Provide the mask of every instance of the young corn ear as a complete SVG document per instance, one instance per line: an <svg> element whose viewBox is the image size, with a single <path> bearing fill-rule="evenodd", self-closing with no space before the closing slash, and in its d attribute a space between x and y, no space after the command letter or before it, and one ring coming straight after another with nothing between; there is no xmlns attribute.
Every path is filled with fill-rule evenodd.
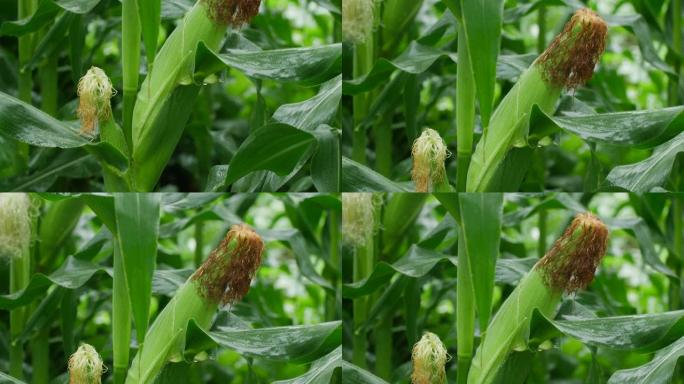
<svg viewBox="0 0 684 384"><path fill-rule="evenodd" d="M218 49L228 27L240 27L257 14L261 0L199 0L188 12L163 45L155 58L154 65L143 82L137 96L132 121L133 168L135 188L142 191L151 190L156 183L165 165L172 154L183 132L183 124L178 124L178 120L186 121L192 111L191 104L200 87L188 85L193 84L194 59L197 46L200 41L213 51ZM167 121L164 111L169 108L175 109L174 121ZM178 108L186 110L179 113Z"/></svg>
<svg viewBox="0 0 684 384"><path fill-rule="evenodd" d="M481 384L493 382L498 372L512 350L526 350L526 342L529 337L531 319L535 308L548 317L554 316L563 293L572 293L587 286L593 280L595 272L606 251L608 235L608 230L602 221L591 214L585 213L576 216L570 225L547 253L522 280L501 306L492 320L472 361L468 378L468 384Z"/></svg>
<svg viewBox="0 0 684 384"><path fill-rule="evenodd" d="M348 42L354 44L360 44L365 42L369 39L374 26L374 0L346 0L342 2L342 31L343 39Z"/></svg>
<svg viewBox="0 0 684 384"><path fill-rule="evenodd" d="M364 246L368 238L368 234L374 232L375 228L375 208L374 197L372 193L363 192L365 193L343 193L342 196L343 209L342 214L342 228L344 240L349 244L356 247Z"/></svg>
<svg viewBox="0 0 684 384"><path fill-rule="evenodd" d="M247 294L251 282L260 264L264 246L262 239L254 230L245 225L234 225L229 231L218 247L213 250L207 259L176 293L159 315L149 329L145 339L133 361L126 380L126 384L151 383L160 372L167 361L180 361L184 345L186 328L189 320L193 320L202 328L210 327L213 316L220 305L228 305L239 301Z"/></svg>
<svg viewBox="0 0 684 384"><path fill-rule="evenodd" d="M29 195L21 193L0 194L0 257L8 258L10 266L9 293L14 294L24 289L29 284L31 268L31 258L30 249L32 226L32 207ZM23 369L24 355L23 344L18 338L23 333L26 323L27 308L20 307L10 311L10 374L18 378L23 378Z"/></svg>
<svg viewBox="0 0 684 384"><path fill-rule="evenodd" d="M585 83L591 78L594 68L605 48L607 33L607 25L600 16L588 9L579 9L572 17L561 32L548 47L520 77L514 86L505 96L493 114L486 136L481 139L473 153L468 172L466 189L470 192L483 192L489 189L500 165L511 147L525 145L531 111L535 104L547 114L552 114L563 89L573 89Z"/></svg>
<svg viewBox="0 0 684 384"><path fill-rule="evenodd" d="M411 378L413 384L447 384L445 366L448 359L447 351L444 345L438 336L430 332L426 332L413 348L412 354L413 372Z"/></svg>
<svg viewBox="0 0 684 384"><path fill-rule="evenodd" d="M110 119L112 115L110 98L115 95L116 91L107 75L102 69L93 66L87 72L79 81L77 89L77 94L79 97L79 103L77 113L81 123L81 134L91 138L97 136L100 124Z"/></svg>
<svg viewBox="0 0 684 384"><path fill-rule="evenodd" d="M416 186L416 192L449 191L449 187L446 175L445 165L445 161L449 154L446 144L437 131L427 127L423 132L414 142L412 149L413 166L412 173L412 178Z"/></svg>
<svg viewBox="0 0 684 384"><path fill-rule="evenodd" d="M0 257L7 257L11 259L16 259L25 255L29 247L31 238L31 202L29 196L24 193L2 193L0 196Z"/></svg>
<svg viewBox="0 0 684 384"><path fill-rule="evenodd" d="M100 384L102 375L106 370L106 369L100 356L96 350L91 345L83 343L69 359L68 365L69 373L69 384Z"/></svg>

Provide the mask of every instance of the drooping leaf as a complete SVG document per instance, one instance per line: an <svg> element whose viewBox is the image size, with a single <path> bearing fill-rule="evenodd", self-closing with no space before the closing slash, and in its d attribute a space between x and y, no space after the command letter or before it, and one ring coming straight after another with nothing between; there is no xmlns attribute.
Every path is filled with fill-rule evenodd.
<svg viewBox="0 0 684 384"><path fill-rule="evenodd" d="M226 66L240 71L250 77L258 79L269 79L284 82L292 82L307 86L318 85L338 76L341 71L341 57L342 51L340 43L316 47L279 49L264 51L230 49L224 53L216 53L207 48L203 43L199 43L195 61L195 78L200 81L209 75L222 69Z"/></svg>
<svg viewBox="0 0 684 384"><path fill-rule="evenodd" d="M78 133L77 129L68 124L58 120L36 108L0 91L0 134L4 135L25 143L41 147L73 148L84 147L99 159L111 165L120 170L125 170L128 165L128 160L122 153L112 146L104 142L93 143Z"/></svg>
<svg viewBox="0 0 684 384"><path fill-rule="evenodd" d="M376 376L372 373L368 371L350 363L346 361L342 361L342 372L343 380L345 384L389 384L384 380Z"/></svg>
<svg viewBox="0 0 684 384"><path fill-rule="evenodd" d="M82 286L87 282L98 272L105 272L110 270L88 262L82 261L72 257L68 257L59 269L49 275L45 275L41 273L37 273L33 275L27 287L23 290L10 294L0 296L0 309L10 310L30 303L36 298L44 294L52 284L69 289L75 289Z"/></svg>
<svg viewBox="0 0 684 384"><path fill-rule="evenodd" d="M610 349L649 352L655 351L671 343L681 337L684 332L684 310L661 313L597 318L566 317L558 320L546 320L560 333L577 339L588 345Z"/></svg>
<svg viewBox="0 0 684 384"><path fill-rule="evenodd" d="M369 168L343 156L342 159L342 182L341 189L345 192L361 192L365 191L370 192L375 191L398 192L407 192L405 188Z"/></svg>
<svg viewBox="0 0 684 384"><path fill-rule="evenodd" d="M671 172L675 161L680 154L684 151L684 131L670 140L660 145L653 150L653 154L645 160L632 164L619 166L615 167L611 170L606 178L607 185L623 188L630 191L637 192L647 192L664 184Z"/></svg>
<svg viewBox="0 0 684 384"><path fill-rule="evenodd" d="M220 326L213 331L207 332L199 327L192 319L188 324L185 353L186 357L191 357L204 350L212 348L227 348L238 352L246 356L278 361L286 361L296 363L306 363L314 361L326 355L341 345L342 325L341 321L336 321L312 325L290 326L254 329L231 328Z"/></svg>
<svg viewBox="0 0 684 384"><path fill-rule="evenodd" d="M282 105L274 112L273 119L279 122L304 130L315 130L320 124L329 124L337 112L341 97L342 81L342 76L340 75L322 84L318 93L313 97L302 102Z"/></svg>
<svg viewBox="0 0 684 384"><path fill-rule="evenodd" d="M215 191L226 187L253 171L264 170L272 171L281 176L288 174L304 159L308 158L314 148L315 138L310 133L288 125L277 123L273 123L262 127L251 134L242 144L235 154L228 167L214 168L207 187L208 190Z"/></svg>
<svg viewBox="0 0 684 384"><path fill-rule="evenodd" d="M313 362L310 369L304 374L293 379L281 380L275 382L272 384L308 384L329 383L336 368L340 367L342 363L342 347L340 346L328 354Z"/></svg>
<svg viewBox="0 0 684 384"><path fill-rule="evenodd" d="M530 126L537 130L548 133L556 129L561 129L579 136L585 141L619 146L627 146L641 148L650 148L662 144L684 130L684 107L675 107L652 110L633 111L588 115L548 116L536 106L533 108Z"/></svg>
<svg viewBox="0 0 684 384"><path fill-rule="evenodd" d="M624 383L647 384L663 384L670 383L676 372L677 363L684 354L684 336L667 347L657 352L651 361L641 366L635 368L620 370L614 373L607 382L610 384Z"/></svg>
<svg viewBox="0 0 684 384"><path fill-rule="evenodd" d="M419 278L425 276L440 262L448 261L450 266L456 267L458 263L457 257L421 247L413 244L405 255L392 264L383 262L377 263L368 278L344 285L342 291L343 297L352 299L372 293L385 284L397 273L408 277ZM520 278L514 271L524 274L533 264L530 259L498 259L495 269L495 282L505 284L509 284Z"/></svg>

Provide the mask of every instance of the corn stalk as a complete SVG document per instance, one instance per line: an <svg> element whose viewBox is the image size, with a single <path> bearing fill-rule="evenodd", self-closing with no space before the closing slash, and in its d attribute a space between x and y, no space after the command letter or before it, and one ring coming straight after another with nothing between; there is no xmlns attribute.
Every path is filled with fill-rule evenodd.
<svg viewBox="0 0 684 384"><path fill-rule="evenodd" d="M492 320L471 364L467 384L481 384L492 383L509 355L514 350L525 349L530 330L530 324L534 310L538 310L546 317L553 318L563 292L574 292L587 286L593 279L595 271L606 251L608 234L607 228L599 219L590 214L579 214L549 251L522 280L501 306Z"/></svg>
<svg viewBox="0 0 684 384"><path fill-rule="evenodd" d="M466 188L470 192L483 192L488 190L508 152L514 146L525 146L532 106L536 105L545 113L552 114L563 89L574 89L590 79L594 68L605 48L607 25L598 15L587 9L580 9L573 16L561 32L549 46L521 76L514 86L506 95L493 114L488 129L487 140L480 140L471 159Z"/></svg>

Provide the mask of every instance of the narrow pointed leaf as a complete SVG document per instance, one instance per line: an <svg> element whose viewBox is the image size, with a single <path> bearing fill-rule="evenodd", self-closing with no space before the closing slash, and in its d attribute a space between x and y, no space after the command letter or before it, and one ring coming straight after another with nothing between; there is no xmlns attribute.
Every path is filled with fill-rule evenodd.
<svg viewBox="0 0 684 384"><path fill-rule="evenodd" d="M142 343L147 330L152 284L152 278L156 262L157 248L157 241L159 226L160 204L159 195L151 193L118 193L114 195L117 230L117 239L123 263L131 306L139 341Z"/></svg>
<svg viewBox="0 0 684 384"><path fill-rule="evenodd" d="M481 331L485 330L490 319L494 285L496 264L499 253L503 205L503 193L461 193L459 197L459 203L461 219L461 226L463 230L465 245L470 265L476 305L478 310Z"/></svg>
<svg viewBox="0 0 684 384"><path fill-rule="evenodd" d="M149 66L153 63L156 52L159 29L161 17L161 0L138 0L138 7L142 30L142 36Z"/></svg>
<svg viewBox="0 0 684 384"><path fill-rule="evenodd" d="M503 15L503 0L463 0L461 3L462 21L465 27L471 61L483 126L488 127L493 107L494 94L496 78L496 65L500 47Z"/></svg>

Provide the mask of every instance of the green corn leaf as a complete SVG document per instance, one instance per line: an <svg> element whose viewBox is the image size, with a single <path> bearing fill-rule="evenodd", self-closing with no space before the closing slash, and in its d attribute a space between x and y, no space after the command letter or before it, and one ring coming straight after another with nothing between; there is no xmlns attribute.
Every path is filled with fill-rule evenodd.
<svg viewBox="0 0 684 384"><path fill-rule="evenodd" d="M148 61L148 65L153 65L154 59L156 52L160 21L161 21L161 0L142 0L138 2L139 17L141 21L142 35Z"/></svg>
<svg viewBox="0 0 684 384"><path fill-rule="evenodd" d="M342 361L342 375L344 379L344 384L388 384L386 381L376 376L370 372L346 361Z"/></svg>
<svg viewBox="0 0 684 384"><path fill-rule="evenodd" d="M292 82L306 86L311 86L321 84L339 75L341 68L342 53L341 44L334 44L315 47L278 49L261 51L238 49L230 49L223 53L216 53L201 41L197 48L197 54L195 58L195 80L200 81L227 66L242 72L247 76L257 79L269 79L282 82Z"/></svg>
<svg viewBox="0 0 684 384"><path fill-rule="evenodd" d="M368 278L344 285L342 291L343 297L353 299L373 292L389 282L392 277L397 273L408 277L419 278L428 274L438 263L449 262L451 266L456 267L458 262L456 255L449 255L421 247L414 244L402 257L392 264L383 262L377 263ZM520 279L529 269L533 264L534 259L498 259L495 268L495 282L510 284Z"/></svg>
<svg viewBox="0 0 684 384"><path fill-rule="evenodd" d="M670 383L676 372L676 368L681 357L684 356L684 336L671 345L657 352L651 361L639 367L629 369L619 370L612 375L608 381L609 384L627 383L644 384L663 384Z"/></svg>
<svg viewBox="0 0 684 384"><path fill-rule="evenodd" d="M491 314L492 300L494 285L496 263L499 253L503 205L503 193L463 193L459 195L461 226L463 231L465 244L472 276L475 300L479 314L480 330L486 330Z"/></svg>
<svg viewBox="0 0 684 384"><path fill-rule="evenodd" d="M85 284L94 275L98 272L103 272L105 269L91 263L78 260L73 257L69 257L58 270L49 275L38 273L33 275L28 285L25 289L14 294L4 295L0 296L0 309L5 309L10 310L31 303L33 299L44 294L49 287L53 284L68 289L75 289Z"/></svg>
<svg viewBox="0 0 684 384"><path fill-rule="evenodd" d="M246 329L232 328L219 326L215 330L207 332L199 327L195 321L191 320L187 327L185 353L186 357L191 357L204 350L218 347L231 349L247 356L277 361L288 361L296 363L306 363L314 361L324 356L337 348L341 344L342 330L342 323L338 321L316 324L254 329Z"/></svg>
<svg viewBox="0 0 684 384"><path fill-rule="evenodd" d="M636 192L647 192L663 185L666 181L672 170L676 159L684 150L684 131L671 140L656 147L651 156L644 160L633 164L617 166L612 169L606 178L607 185L617 187Z"/></svg>
<svg viewBox="0 0 684 384"><path fill-rule="evenodd" d="M343 156L342 159L342 191L349 192L370 192L374 191L403 192L407 191L407 189L395 182L390 180L369 168Z"/></svg>
<svg viewBox="0 0 684 384"><path fill-rule="evenodd" d="M4 383L15 384L26 384L25 382L17 379L7 374L0 372L0 382L4 384Z"/></svg>
<svg viewBox="0 0 684 384"><path fill-rule="evenodd" d="M494 93L496 78L496 65L500 47L503 13L503 0L461 0L462 21L465 27L473 73L475 81L483 126L488 127L493 107Z"/></svg>
<svg viewBox="0 0 684 384"><path fill-rule="evenodd" d="M340 190L341 176L340 131L326 125L321 125L318 129L313 132L317 140L317 148L311 159L311 176L314 184L319 192L336 192Z"/></svg>
<svg viewBox="0 0 684 384"><path fill-rule="evenodd" d="M78 133L78 129L67 123L60 121L32 106L4 93L0 92L0 133L25 143L41 147L72 148L83 147L101 161L123 171L128 167L128 160L122 153L109 144L101 142L93 143Z"/></svg>
<svg viewBox="0 0 684 384"><path fill-rule="evenodd" d="M619 350L628 350L646 353L656 351L677 340L684 332L684 310L659 313L595 318L582 318L570 316L557 320L553 320L546 318L541 319L540 326L552 326L556 332L547 335L551 336L561 334L577 339L588 346Z"/></svg>
<svg viewBox="0 0 684 384"><path fill-rule="evenodd" d="M125 193L116 193L114 197L117 228L117 240L126 276L126 283L139 340L142 344L147 330L153 273L156 264L157 246L157 239L159 226L160 202L158 194Z"/></svg>
<svg viewBox="0 0 684 384"><path fill-rule="evenodd" d="M17 37L34 32L42 28L50 22L54 20L60 9L52 0L41 0L35 13L29 17L24 19L13 21L6 21L0 24L0 36L13 36Z"/></svg>
<svg viewBox="0 0 684 384"><path fill-rule="evenodd" d="M310 369L304 374L293 379L281 380L275 382L272 384L310 384L327 383L331 382L333 374L336 368L341 367L342 361L342 347L340 346L328 354L313 362Z"/></svg>
<svg viewBox="0 0 684 384"><path fill-rule="evenodd" d="M304 160L308 159L315 147L315 137L310 133L285 124L273 123L259 128L246 139L235 154L229 166L217 166L212 170L213 174L208 183L208 190L215 191L227 187L248 174L255 171L262 170L272 171L281 176L286 175Z"/></svg>
<svg viewBox="0 0 684 384"><path fill-rule="evenodd" d="M561 129L567 132L577 135L586 141L594 143L641 148L650 148L664 143L684 130L684 107L673 107L661 109L608 113L587 115L551 116L544 113L539 107L534 105L530 121L530 137L539 138Z"/></svg>
<svg viewBox="0 0 684 384"><path fill-rule="evenodd" d="M342 87L342 76L340 75L322 84L317 94L313 97L302 102L282 105L274 112L272 118L277 121L304 130L312 131L322 124L327 124L331 122L337 112L342 95L341 91Z"/></svg>

